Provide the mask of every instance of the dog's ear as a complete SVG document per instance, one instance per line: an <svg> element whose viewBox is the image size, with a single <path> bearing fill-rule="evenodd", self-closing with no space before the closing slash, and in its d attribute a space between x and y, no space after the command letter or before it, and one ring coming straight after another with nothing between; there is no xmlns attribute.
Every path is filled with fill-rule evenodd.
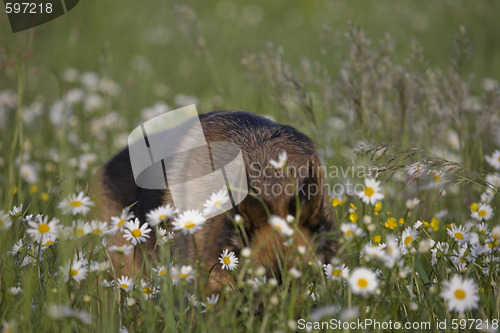
<svg viewBox="0 0 500 333"><path fill-rule="evenodd" d="M310 157L308 164L308 173L299 190L299 195L301 206L301 212L300 225L313 231L317 230L320 224L333 224L333 220L328 202L328 193L325 178L325 170L317 160L313 157Z"/></svg>
<svg viewBox="0 0 500 333"><path fill-rule="evenodd" d="M268 214L267 207L263 201L261 197L258 196L257 191L250 187L249 192L247 196L238 206L238 212L243 218L244 222L244 226L247 231L251 231L263 226L267 224L268 218Z"/></svg>
<svg viewBox="0 0 500 333"><path fill-rule="evenodd" d="M301 202L301 217L299 220L299 226L308 230L314 235L317 243L316 254L318 259L324 262L328 262L337 251L339 247L338 243L334 240L335 223L332 208L329 201L328 188L325 176L325 168L321 166L318 160L311 157L309 163L309 173L304 183L303 190L299 191L299 195Z"/></svg>

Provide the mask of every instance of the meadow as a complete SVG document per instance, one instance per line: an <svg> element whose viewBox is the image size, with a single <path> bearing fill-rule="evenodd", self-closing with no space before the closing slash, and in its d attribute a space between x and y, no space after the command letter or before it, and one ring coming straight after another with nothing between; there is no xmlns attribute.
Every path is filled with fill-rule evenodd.
<svg viewBox="0 0 500 333"><path fill-rule="evenodd" d="M498 331L500 315L500 200L500 22L496 17L500 3L493 1L360 1L356 3L308 1L236 2L222 0L212 3L191 1L184 4L123 1L83 2L63 17L28 31L12 34L5 14L0 16L0 326L3 332L52 331L163 331L230 331L283 332L306 331ZM331 207L339 229L329 236L341 245L337 255L328 263L316 262L305 249L290 242L293 254L283 262L282 281L251 265L249 249L237 254L221 253L220 262L230 268L236 282L217 295L207 295L201 287L209 274L198 267L184 266L170 260L170 236L163 218L146 226L155 230L163 266L144 262L148 274L133 280L111 267L108 252L143 251L132 217L126 212L110 221L98 221L93 214L89 183L96 169L126 145L129 132L143 122L165 112L194 102L201 113L223 109L247 110L295 127L313 138L328 173ZM110 248L105 241L118 227L129 231L131 244L123 248ZM285 223L293 233L296 227L293 215Z"/></svg>

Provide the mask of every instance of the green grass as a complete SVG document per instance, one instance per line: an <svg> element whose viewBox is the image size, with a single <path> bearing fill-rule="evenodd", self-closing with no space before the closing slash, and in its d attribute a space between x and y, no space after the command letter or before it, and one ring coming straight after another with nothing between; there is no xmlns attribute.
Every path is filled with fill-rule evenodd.
<svg viewBox="0 0 500 333"><path fill-rule="evenodd" d="M498 323L500 303L499 282L499 190L486 182L499 172L484 159L499 149L500 95L498 80L500 75L498 1L413 1L395 2L383 0L349 3L309 1L237 2L190 2L188 7L163 3L85 1L61 18L32 30L11 35L5 15L0 15L0 220L9 228L0 227L0 322L5 330L12 326L15 331L116 331L123 326L130 331L206 331L215 327L225 331L296 331L299 318L319 320L322 309L326 312L322 320L343 319L433 323L447 319L446 332L454 331L453 320L464 318ZM199 112L221 109L242 109L269 116L299 129L313 138L327 168L347 171L347 177L332 176L328 180L333 189L347 188L346 183L363 184L363 176L350 174L371 167L377 169L384 197L378 207L364 203L352 192L332 195L339 231L331 235L342 245L331 265L347 264L351 273L359 266L378 272L378 288L364 297L345 278L326 278L323 268L297 252L287 260L302 258L296 268L303 275L297 278L285 271L282 285L275 285L269 275L265 284L253 286L260 272L242 257L234 273L236 283L222 292L217 306L207 310L198 302L189 301L192 294L202 303L208 295L200 288L209 273L196 266L195 282L172 284L168 243L162 246L162 259L169 271L165 277L150 270L149 284L160 291L153 299L145 299L142 286L128 292L101 284L121 277L120 272L89 272L83 281L65 280L66 264L83 248L85 262L108 262L101 235L78 237L59 235L55 244L44 250L27 234L29 214L42 214L60 219L60 226L71 226L74 219L91 222L88 215L65 215L57 205L64 199L88 188L93 171L126 145L126 135L145 119L144 109L163 102L172 109L187 103L185 95L195 99ZM359 256L366 243L387 242L392 234L404 242L403 232L418 220L423 221L401 262L390 268L386 260ZM461 316L440 295L454 275L473 280L479 301ZM483 224L471 217L471 205L482 201L490 188L492 215ZM86 86L80 80L85 72L100 79L112 79L120 91L113 95L92 83ZM468 247L458 259L460 244L446 232L454 224L467 226ZM436 251L436 264L427 243L430 239L448 244L448 252ZM350 238L344 230L355 221L362 234ZM77 68L76 81L66 80L65 70ZM407 209L405 201L415 197L421 200L415 208ZM22 204L21 214L7 218L8 211ZM9 252L20 239L24 246L16 255ZM386 227L387 220L396 219L395 229ZM74 98L68 105L60 104L69 94ZM155 30L161 42L150 42ZM59 107L68 115L57 117ZM17 295L10 288L19 287ZM419 172L410 175L408 168Z"/></svg>

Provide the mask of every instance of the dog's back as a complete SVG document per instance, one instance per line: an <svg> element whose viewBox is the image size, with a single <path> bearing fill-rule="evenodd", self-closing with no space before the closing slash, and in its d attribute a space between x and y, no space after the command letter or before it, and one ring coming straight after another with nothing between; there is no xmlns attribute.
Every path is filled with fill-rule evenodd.
<svg viewBox="0 0 500 333"><path fill-rule="evenodd" d="M198 260L203 268L211 272L212 279L210 285L212 290L220 288L219 282L227 281L228 277L218 264L218 258L224 249L229 249L238 255L243 246L249 246L252 250L254 264L266 267L271 274L279 275L279 256L284 256L289 249L283 245L284 239L274 232L268 222L269 214L285 217L290 214L294 216L300 211L298 226L300 230L294 237L295 245L302 245L310 250L315 247L317 258L325 261L330 259L334 252L335 245L328 234L334 227L325 186L324 171L311 139L291 127L278 124L262 117L239 111L219 111L199 116L207 142L232 142L241 149L246 168L250 194L235 208L228 212L231 217L238 213L243 217L245 233L248 235L247 244L242 244L240 236L231 219L224 213L210 219L195 234ZM134 181L128 149L124 149L107 164L99 170L93 185L94 196L100 204L100 218L109 221L112 216L118 216L123 208L132 205L133 212L144 224L146 214L151 210L163 204L172 203L169 190L149 190L138 187ZM174 237L172 250L174 259L193 262L195 254L192 238L179 232ZM138 255L134 264L132 257L112 256L115 267L123 266L123 274L129 274L134 269L138 270L142 259ZM272 159L276 160L284 150L287 154L287 166L289 174L272 169L268 162ZM126 243L120 232L109 238L109 245ZM301 205L297 211L297 201ZM148 250L152 251L151 243Z"/></svg>

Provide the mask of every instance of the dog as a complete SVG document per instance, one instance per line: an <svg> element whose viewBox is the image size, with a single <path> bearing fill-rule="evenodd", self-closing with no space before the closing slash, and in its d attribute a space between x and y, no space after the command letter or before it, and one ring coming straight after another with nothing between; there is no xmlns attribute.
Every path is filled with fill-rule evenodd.
<svg viewBox="0 0 500 333"><path fill-rule="evenodd" d="M174 260L191 264L197 260L201 268L209 272L207 291L217 294L231 279L231 273L222 269L218 259L224 248L233 251L237 257L245 246L252 250L251 260L253 265L265 267L268 274L280 280L283 258L291 251L296 251L299 245L319 260L327 263L336 252L336 243L332 236L335 227L326 187L324 169L311 139L290 126L282 125L263 117L242 111L216 111L200 115L199 119L207 142L229 142L237 146L241 151L245 166L249 193L243 201L225 213L211 218L193 236L175 232L172 244L172 256ZM164 190L145 189L136 185L131 165L129 148L125 148L97 171L91 186L92 196L98 207L100 220L109 221L112 216L119 216L123 208L130 206L133 213L145 224L147 212L161 205L172 204L172 199L168 188ZM121 255L110 253L115 270L125 275L133 275L140 271L144 258L140 250L134 255ZM268 222L271 215L285 219L290 215L296 217L297 231L290 238L295 247L286 246L284 237L274 230ZM158 250L153 237L145 244L147 259L152 260ZM274 168L269 164L271 160L276 160L285 151L287 156L285 170ZM108 246L128 244L119 231L108 239ZM236 214L242 217L245 239L242 243L241 231L233 225ZM283 192L275 189L289 189ZM196 169L196 161L191 166ZM314 258L308 255L307 260Z"/></svg>

